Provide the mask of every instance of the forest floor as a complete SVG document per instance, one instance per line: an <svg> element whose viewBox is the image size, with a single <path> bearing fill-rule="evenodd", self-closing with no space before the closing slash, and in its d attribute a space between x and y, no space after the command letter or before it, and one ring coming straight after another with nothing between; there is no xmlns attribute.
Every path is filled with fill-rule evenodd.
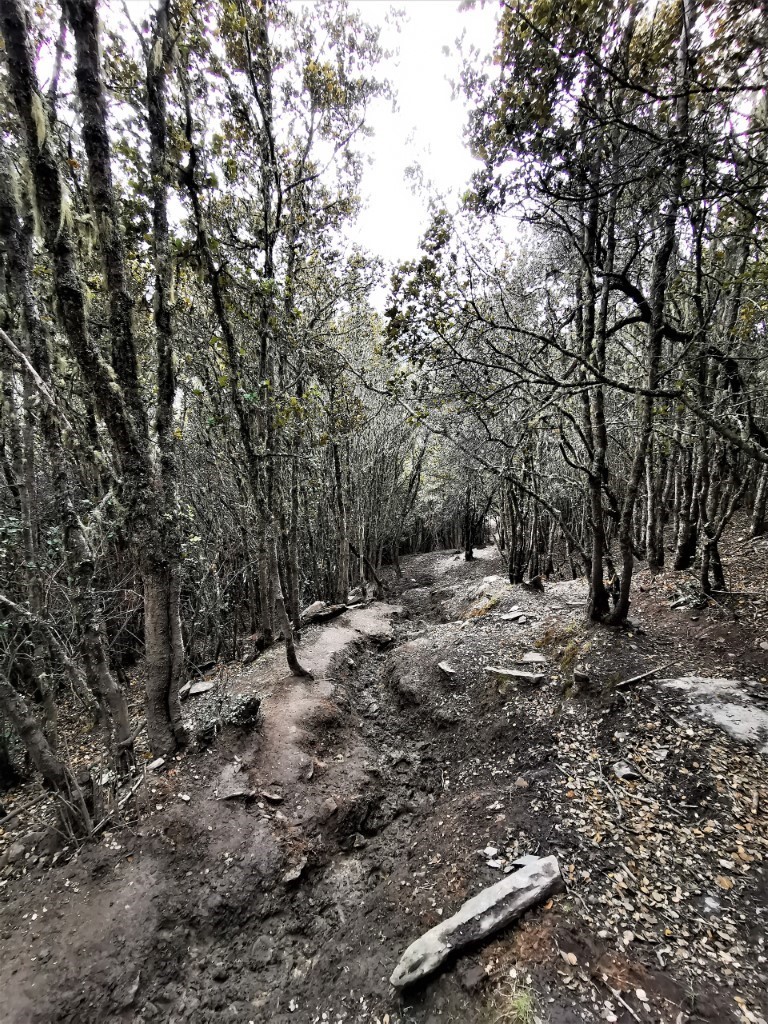
<svg viewBox="0 0 768 1024"><path fill-rule="evenodd" d="M669 607L689 591L681 573L638 574L630 629L612 630L585 623L583 581L550 582L542 594L509 585L494 549L481 550L473 563L445 551L408 558L385 603L375 603L303 633L300 656L317 678L309 683L286 676L278 651L216 675L217 686L186 704L193 715L251 694L263 697L259 727L228 724L207 749L187 752L148 776L129 804L133 819L54 867L33 848L0 872L0 1020L9 1024L53 1022L331 1022L385 1024L557 1024L574 1021L765 1022L767 981L768 855L768 544L736 545L729 565L746 596L701 607ZM387 979L408 944L495 880L523 853L558 856L568 889L413 991L396 993ZM544 684L501 690L487 666L510 667L532 651L547 658ZM1 839L0 854L29 831L29 816L19 816ZM657 668L657 677L617 688L622 680ZM589 685L570 687L574 666L589 675ZM662 679L705 677L673 687Z"/></svg>

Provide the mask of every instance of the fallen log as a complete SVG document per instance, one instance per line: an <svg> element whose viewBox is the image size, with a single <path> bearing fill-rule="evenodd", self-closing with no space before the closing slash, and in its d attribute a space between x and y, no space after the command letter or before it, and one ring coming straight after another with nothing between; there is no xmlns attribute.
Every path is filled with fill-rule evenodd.
<svg viewBox="0 0 768 1024"><path fill-rule="evenodd" d="M413 984L435 971L450 955L491 935L522 915L525 911L553 894L563 891L564 884L556 857L548 856L534 861L482 891L462 905L458 912L423 935L408 947L403 954L390 979L391 984L398 988Z"/></svg>

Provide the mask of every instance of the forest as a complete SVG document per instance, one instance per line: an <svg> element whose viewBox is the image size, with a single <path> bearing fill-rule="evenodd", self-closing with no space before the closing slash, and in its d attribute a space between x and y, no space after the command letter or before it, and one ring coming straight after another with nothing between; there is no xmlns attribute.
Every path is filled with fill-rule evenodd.
<svg viewBox="0 0 768 1024"><path fill-rule="evenodd" d="M572 995L577 1018L554 981L516 979L483 998L446 990L438 1003L393 1004L361 974L351 1006L289 1005L292 973L269 980L284 1002L226 1001L162 1002L143 968L129 998L95 982L87 996L7 1008L9 1021L245 1020L452 1020L522 1024L558 1020L763 1021L765 969L765 831L768 644L768 18L755 0L464 0L462 18L495 17L493 49L459 46L455 125L477 167L455 203L426 181L413 184L427 219L417 254L392 264L349 234L364 205L365 144L374 132L377 103L410 103L390 77L377 3L341 0L0 0L0 855L0 906L7 896L9 950L34 871L48 876L164 834L177 899L198 846L237 802L238 828L292 830L287 886L338 868L338 851L309 838L341 815L341 798L322 790L330 818L292 816L287 805L337 758L340 728L355 751L350 702L383 687L364 742L408 748L413 777L426 776L424 744L456 753L439 791L447 800L472 760L487 761L499 737L471 724L490 714L481 678L529 680L549 658L539 711L503 704L521 719L519 766L537 745L593 727L634 731L628 700L660 702L662 689L646 682L676 664L685 678L739 685L735 732L714 742L692 701L695 770L722 741L732 801L743 777L749 829L711 856L743 870L743 891L716 881L718 898L736 899L728 957L746 963L741 987L706 970L698 1003L639 982L602 982L601 999ZM197 834L146 825L189 792L231 759L255 775L236 797L211 796ZM541 754L562 789L581 763L600 766L594 784L623 822L645 774L605 776L591 737L570 762ZM427 727L426 695L460 679L476 695ZM229 907L189 918L180 948L191 949L235 912ZM370 809L338 830L341 851L383 834ZM703 803L690 823L677 823L679 865L692 829L720 812ZM49 838L42 861L23 846L30 813ZM561 974L587 954L558 938ZM151 957L172 960L159 922ZM288 754L290 723L313 737ZM525 672L495 667L527 648ZM525 854L565 850L542 836ZM520 766L510 776L521 800L529 780ZM668 792L663 807L707 801ZM654 971L670 965L648 939ZM549 1017L539 987L563 1010ZM379 805L398 788L380 783ZM351 768L343 790L362 786ZM492 783L477 796L494 807ZM436 820L440 795L426 791Z"/></svg>

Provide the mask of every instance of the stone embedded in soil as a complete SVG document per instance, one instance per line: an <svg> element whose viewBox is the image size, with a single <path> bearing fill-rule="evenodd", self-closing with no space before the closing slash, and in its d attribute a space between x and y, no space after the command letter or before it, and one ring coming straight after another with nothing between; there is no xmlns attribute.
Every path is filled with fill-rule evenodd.
<svg viewBox="0 0 768 1024"><path fill-rule="evenodd" d="M528 664L546 664L547 660L546 656L538 652L527 652L521 660L521 663Z"/></svg>
<svg viewBox="0 0 768 1024"><path fill-rule="evenodd" d="M290 884L299 880L307 864L308 860L307 856L302 856L299 861L292 865L283 875L283 882L286 884Z"/></svg>
<svg viewBox="0 0 768 1024"><path fill-rule="evenodd" d="M691 702L693 713L720 728L735 739L755 744L762 755L768 755L768 712L761 704L762 694L756 684L746 681L723 678L713 678L693 676L659 679L657 684L667 689L677 690L687 694Z"/></svg>
<svg viewBox="0 0 768 1024"><path fill-rule="evenodd" d="M448 679L453 678L456 674L456 669L451 666L448 662L444 661L438 663L437 667Z"/></svg>
<svg viewBox="0 0 768 1024"><path fill-rule="evenodd" d="M499 693L505 695L514 684L525 684L533 686L543 683L546 679L545 673L503 668L498 666L487 666L484 671L494 683L499 683Z"/></svg>
<svg viewBox="0 0 768 1024"><path fill-rule="evenodd" d="M323 601L315 601L302 612L301 617L302 622L306 625L317 623L324 623L343 614L347 609L347 604L342 604L330 605Z"/></svg>
<svg viewBox="0 0 768 1024"><path fill-rule="evenodd" d="M613 766L613 771L617 778L624 780L635 780L641 777L639 771L629 762L625 760L618 760Z"/></svg>
<svg viewBox="0 0 768 1024"><path fill-rule="evenodd" d="M189 693L190 696L194 696L206 693L213 689L217 684L213 681L201 681L195 683L190 686Z"/></svg>
<svg viewBox="0 0 768 1024"><path fill-rule="evenodd" d="M423 935L408 947L403 954L390 979L391 984L398 988L413 984L435 971L450 955L493 934L520 916L528 909L551 895L563 891L564 885L556 857L548 856L537 860L482 891L463 904L458 912Z"/></svg>
<svg viewBox="0 0 768 1024"><path fill-rule="evenodd" d="M26 850L22 843L16 842L8 848L0 861L0 868L17 863L24 858Z"/></svg>
<svg viewBox="0 0 768 1024"><path fill-rule="evenodd" d="M281 803L285 798L281 792L274 790L261 790L261 796L266 800L273 803Z"/></svg>

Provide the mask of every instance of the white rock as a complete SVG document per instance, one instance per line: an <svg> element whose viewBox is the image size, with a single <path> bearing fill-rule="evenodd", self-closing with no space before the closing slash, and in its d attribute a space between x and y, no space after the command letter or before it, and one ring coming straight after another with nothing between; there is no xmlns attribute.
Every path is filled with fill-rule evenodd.
<svg viewBox="0 0 768 1024"><path fill-rule="evenodd" d="M541 683L545 681L546 677L545 673L535 672L531 672L514 669L509 669L497 666L488 666L483 670L495 681L501 683L507 683L518 682L533 685Z"/></svg>
<svg viewBox="0 0 768 1024"><path fill-rule="evenodd" d="M199 681L191 685L189 692L190 696L199 695L208 692L214 688L216 684L214 681Z"/></svg>
<svg viewBox="0 0 768 1024"><path fill-rule="evenodd" d="M308 618L324 610L327 606L326 602L319 600L314 602L304 609L301 614L302 619Z"/></svg>
<svg viewBox="0 0 768 1024"><path fill-rule="evenodd" d="M553 855L539 859L534 863L505 877L464 903L458 912L423 935L407 948L396 967L390 979L392 985L399 988L412 984L431 973L450 955L466 946L474 944L504 927L534 905L552 894L562 891L564 887L557 860Z"/></svg>

